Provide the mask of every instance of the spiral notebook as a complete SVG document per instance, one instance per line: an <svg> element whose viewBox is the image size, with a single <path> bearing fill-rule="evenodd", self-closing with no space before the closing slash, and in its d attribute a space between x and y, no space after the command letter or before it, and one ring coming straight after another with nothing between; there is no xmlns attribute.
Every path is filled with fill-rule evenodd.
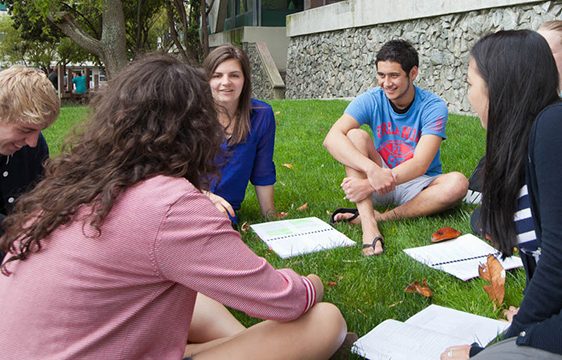
<svg viewBox="0 0 562 360"><path fill-rule="evenodd" d="M506 322L436 305L431 305L403 322L391 319L385 320L368 333L357 340L352 348L353 352L371 360L408 360L412 359L421 360L430 360L439 359L441 353L449 346L464 344L469 344L476 342L483 346L494 339L510 325Z"/></svg>
<svg viewBox="0 0 562 360"><path fill-rule="evenodd" d="M474 278L478 276L478 265L485 262L488 255L495 255L502 264L505 270L522 267L521 258L514 256L502 260L498 251L486 242L471 234L465 234L456 239L426 246L404 249L405 253L416 260L433 268L444 271L464 281Z"/></svg>
<svg viewBox="0 0 562 360"><path fill-rule="evenodd" d="M275 221L251 225L251 227L258 236L277 254L282 258L286 258L339 247L350 246L355 246L356 243L340 232L325 222L315 217L309 217L307 218Z"/></svg>

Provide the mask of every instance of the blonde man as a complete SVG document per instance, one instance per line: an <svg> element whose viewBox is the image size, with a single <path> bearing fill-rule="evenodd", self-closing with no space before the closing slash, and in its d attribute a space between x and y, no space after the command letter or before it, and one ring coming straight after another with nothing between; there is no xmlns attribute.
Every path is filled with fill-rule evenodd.
<svg viewBox="0 0 562 360"><path fill-rule="evenodd" d="M544 23L539 27L538 32L540 34L546 39L550 47L556 62L557 67L559 75L559 94L562 95L562 20L552 20Z"/></svg>
<svg viewBox="0 0 562 360"><path fill-rule="evenodd" d="M59 113L60 103L54 88L44 73L38 70L21 66L15 66L0 72L0 223L12 207L17 197L37 182L43 172L43 163L48 157L48 148L45 140L41 134L41 130L47 127L55 120ZM0 252L0 260L4 254Z"/></svg>

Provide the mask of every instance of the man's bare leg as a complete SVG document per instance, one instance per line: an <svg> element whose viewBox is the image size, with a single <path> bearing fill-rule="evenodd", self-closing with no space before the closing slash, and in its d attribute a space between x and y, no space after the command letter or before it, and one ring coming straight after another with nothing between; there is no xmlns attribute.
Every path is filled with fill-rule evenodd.
<svg viewBox="0 0 562 360"><path fill-rule="evenodd" d="M411 200L405 203L383 213L380 213L375 210L373 212L376 221L387 221L426 216L438 213L448 209L454 206L465 196L468 189L468 181L464 175L458 172L452 172L438 176L430 185ZM352 216L349 214L338 214L335 218L336 221L341 221ZM362 223L361 217L365 214L360 212L361 215L350 223L357 224Z"/></svg>
<svg viewBox="0 0 562 360"><path fill-rule="evenodd" d="M365 247L361 250L364 256L380 255L384 250L383 245L379 240L374 245L373 241L377 236L381 236L373 210L373 205L370 195L363 200L356 203L357 208L362 219L361 223L362 231L362 245L373 245L369 247ZM348 132L348 137L357 149L364 155L368 157L380 166L382 165L382 161L379 155L375 150L371 139L367 132L359 129L355 129ZM366 174L362 172L346 166L345 170L348 177L353 177L367 180ZM335 221L340 220L336 216ZM345 216L347 214L339 214Z"/></svg>
<svg viewBox="0 0 562 360"><path fill-rule="evenodd" d="M452 172L438 176L430 185L409 201L391 210L381 213L376 217L378 221L385 221L426 216L442 212L457 205L460 200L466 195L468 188L468 181L464 175L458 172Z"/></svg>

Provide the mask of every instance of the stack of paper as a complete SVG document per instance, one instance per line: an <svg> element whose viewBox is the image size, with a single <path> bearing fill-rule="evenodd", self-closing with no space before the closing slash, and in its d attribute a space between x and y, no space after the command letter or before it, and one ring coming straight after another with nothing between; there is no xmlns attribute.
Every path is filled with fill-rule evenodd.
<svg viewBox="0 0 562 360"><path fill-rule="evenodd" d="M460 279L465 281L478 276L478 265L485 262L488 255L495 255L501 262L505 270L522 267L522 263L519 257L514 256L501 260L499 252L489 244L482 240L471 234L466 234L456 239L431 245L414 248L405 249L404 252L416 260L433 268L444 271Z"/></svg>
<svg viewBox="0 0 562 360"><path fill-rule="evenodd" d="M333 248L347 246L355 246L356 243L340 232L335 229L325 222L315 217L304 218L269 222L251 225L252 228L261 239L276 253L282 258L286 258Z"/></svg>
<svg viewBox="0 0 562 360"><path fill-rule="evenodd" d="M436 305L431 305L404 322L393 320L385 320L364 336L357 340L352 348L353 352L371 360L408 360L412 359L427 360L439 359L441 354L447 347L455 345L470 344L476 342L484 346L495 338L508 327L509 323L472 314Z"/></svg>

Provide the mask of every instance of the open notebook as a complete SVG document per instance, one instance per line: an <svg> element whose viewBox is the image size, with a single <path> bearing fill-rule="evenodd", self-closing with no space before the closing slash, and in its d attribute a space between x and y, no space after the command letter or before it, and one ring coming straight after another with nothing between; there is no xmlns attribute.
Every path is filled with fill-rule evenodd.
<svg viewBox="0 0 562 360"><path fill-rule="evenodd" d="M505 270L522 267L522 263L519 257L513 256L502 260L498 251L486 242L471 234L465 234L456 239L435 244L414 248L404 249L404 252L416 260L433 268L444 271L460 279L465 281L478 276L478 265L485 262L489 254L495 255L502 264Z"/></svg>
<svg viewBox="0 0 562 360"><path fill-rule="evenodd" d="M403 322L391 319L384 321L354 343L353 352L371 360L408 360L412 359L425 360L432 360L439 359L440 355L448 346L477 343L484 346L495 338L509 326L507 322L484 317L436 305L431 305Z"/></svg>
<svg viewBox="0 0 562 360"><path fill-rule="evenodd" d="M325 222L315 217L309 217L307 218L275 221L251 225L251 227L258 236L276 253L282 258L286 258L333 248L347 246L355 246L356 243L340 232Z"/></svg>

